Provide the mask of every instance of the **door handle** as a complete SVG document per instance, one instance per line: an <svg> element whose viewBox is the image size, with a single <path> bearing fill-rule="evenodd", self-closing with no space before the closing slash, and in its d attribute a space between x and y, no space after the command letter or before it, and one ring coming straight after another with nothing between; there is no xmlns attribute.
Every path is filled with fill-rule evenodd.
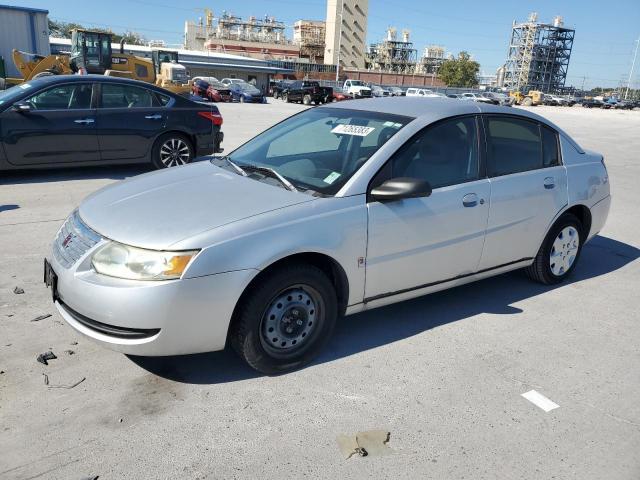
<svg viewBox="0 0 640 480"><path fill-rule="evenodd" d="M552 177L546 177L544 180L544 187L547 189L553 189L555 186L555 179Z"/></svg>
<svg viewBox="0 0 640 480"><path fill-rule="evenodd" d="M158 120L162 118L162 115L158 114L153 114L155 115L149 115L145 116L145 119Z"/></svg>
<svg viewBox="0 0 640 480"><path fill-rule="evenodd" d="M471 193L466 195L462 199L464 207L475 207L478 203L478 198L476 194L475 193ZM484 203L483 199L480 203Z"/></svg>
<svg viewBox="0 0 640 480"><path fill-rule="evenodd" d="M91 124L95 122L95 120L93 119L78 119L73 121L75 122L73 123L80 124Z"/></svg>

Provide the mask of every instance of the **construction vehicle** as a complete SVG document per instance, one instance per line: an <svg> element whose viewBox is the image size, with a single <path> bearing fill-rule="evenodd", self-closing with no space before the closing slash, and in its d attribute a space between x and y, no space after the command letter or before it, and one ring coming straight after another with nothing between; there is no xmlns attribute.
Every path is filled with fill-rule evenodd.
<svg viewBox="0 0 640 480"><path fill-rule="evenodd" d="M66 74L100 74L134 79L157 85L174 93L188 95L191 89L187 76L185 67L179 64L177 53L164 50L152 50L152 59L142 58L124 52L124 41L120 42L120 52L112 52L112 34L105 32L77 29L72 31L71 48L71 55L50 55L45 57L13 50L13 61L22 75L22 79L7 79L9 83L15 84L44 76Z"/></svg>
<svg viewBox="0 0 640 480"><path fill-rule="evenodd" d="M512 91L508 93L510 97L514 98L516 104L524 106L532 106L541 105L543 102L543 92L535 90L531 90L526 94L519 91Z"/></svg>

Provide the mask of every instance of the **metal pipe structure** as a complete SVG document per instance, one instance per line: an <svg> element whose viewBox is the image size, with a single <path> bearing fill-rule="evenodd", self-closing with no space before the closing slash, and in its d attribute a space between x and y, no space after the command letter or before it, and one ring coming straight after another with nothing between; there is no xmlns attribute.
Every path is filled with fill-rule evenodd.
<svg viewBox="0 0 640 480"><path fill-rule="evenodd" d="M638 51L638 47L640 46L640 36L636 41L636 46L632 63L631 68L628 79L624 99L626 100L628 96L630 86L635 66L636 59Z"/></svg>

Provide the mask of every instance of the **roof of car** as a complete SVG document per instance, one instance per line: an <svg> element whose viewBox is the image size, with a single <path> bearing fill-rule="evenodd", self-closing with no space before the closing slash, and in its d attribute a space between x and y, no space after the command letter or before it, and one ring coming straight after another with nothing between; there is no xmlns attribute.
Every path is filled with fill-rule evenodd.
<svg viewBox="0 0 640 480"><path fill-rule="evenodd" d="M371 99L361 99L355 102L329 104L319 108L341 108L368 111L428 119L434 121L443 118L460 115L479 113L499 113L525 117L546 123L559 130L560 129L544 118L530 111L511 107L499 106L483 103L467 101L461 101L456 99L436 97L431 98L411 97L386 97Z"/></svg>
<svg viewBox="0 0 640 480"><path fill-rule="evenodd" d="M45 76L25 82L37 87L58 83L81 82L86 82L87 80L104 82L105 83L111 82L118 83L126 83L148 87L150 87L162 91L165 89L160 89L154 85L147 82L121 77L92 74L87 75L57 75Z"/></svg>

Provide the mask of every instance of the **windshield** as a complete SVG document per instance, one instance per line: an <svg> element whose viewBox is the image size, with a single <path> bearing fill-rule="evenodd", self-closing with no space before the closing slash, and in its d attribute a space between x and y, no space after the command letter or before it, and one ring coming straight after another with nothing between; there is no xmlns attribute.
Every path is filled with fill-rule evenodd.
<svg viewBox="0 0 640 480"><path fill-rule="evenodd" d="M299 190L316 192L326 195L334 195L359 168L398 131L413 119L409 117L372 112L337 108L318 108L308 110L287 119L256 137L234 151L229 157L235 163L240 166L257 166L271 168L283 176ZM225 162L221 162L219 166L224 166Z"/></svg>
<svg viewBox="0 0 640 480"><path fill-rule="evenodd" d="M11 104L21 96L26 92L24 91L29 91L33 86L29 83L22 83L22 84L8 88L9 89L0 92L0 109L4 106Z"/></svg>
<svg viewBox="0 0 640 480"><path fill-rule="evenodd" d="M351 85L354 86L363 86L365 85L362 81L356 80L351 80Z"/></svg>
<svg viewBox="0 0 640 480"><path fill-rule="evenodd" d="M237 89L250 94L259 94L260 92L256 87L250 84L242 83L240 84L236 84L237 86L236 87Z"/></svg>

